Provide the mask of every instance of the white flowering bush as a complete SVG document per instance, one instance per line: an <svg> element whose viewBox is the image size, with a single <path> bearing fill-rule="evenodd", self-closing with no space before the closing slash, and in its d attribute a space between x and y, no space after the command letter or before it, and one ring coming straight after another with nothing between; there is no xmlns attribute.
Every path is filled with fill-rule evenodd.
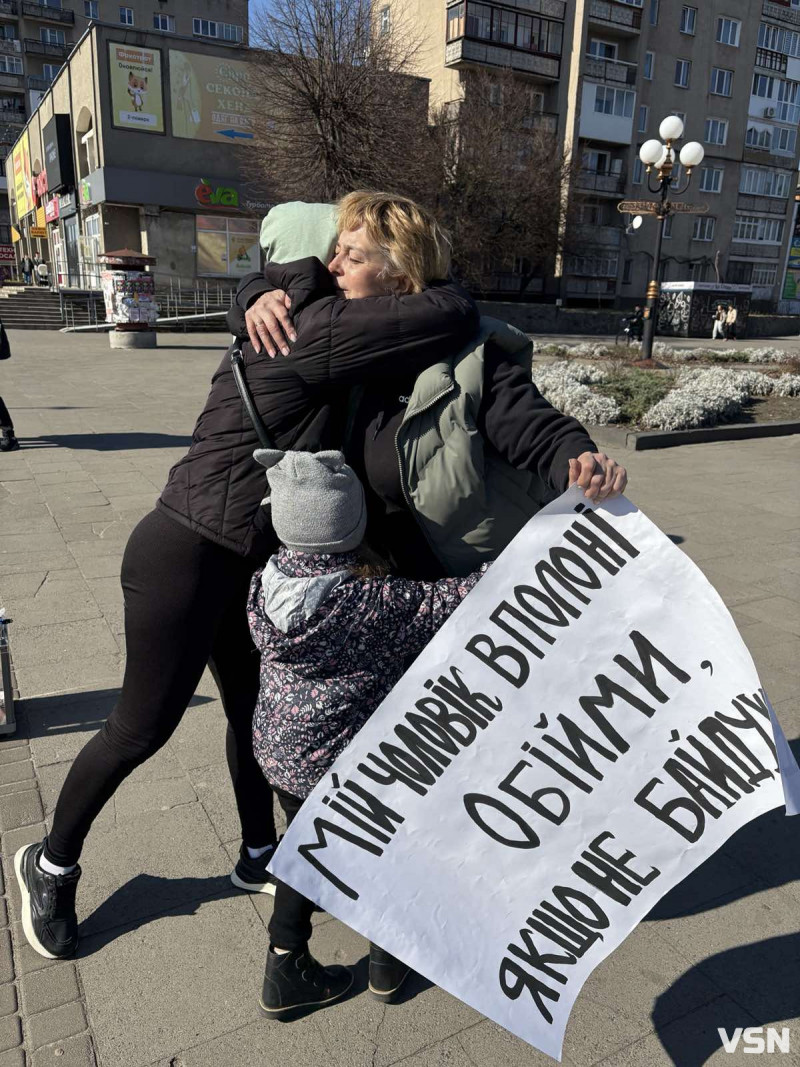
<svg viewBox="0 0 800 1067"><path fill-rule="evenodd" d="M647 428L667 430L686 429L709 425L736 417L750 397L775 395L782 396L800 396L800 375L785 374L775 378L757 371L738 371L722 368L692 368L681 371L675 388L645 414L642 422Z"/></svg>
<svg viewBox="0 0 800 1067"><path fill-rule="evenodd" d="M783 349L768 346L755 348L711 348L707 347L678 348L664 341L655 341L651 352L655 359L676 363L707 362L728 362L763 364L792 362L797 355ZM544 354L556 359L605 359L625 353L630 358L636 358L641 350L641 341L632 341L630 345L617 347L600 342L584 342L574 345L535 342L534 353Z"/></svg>
<svg viewBox="0 0 800 1067"><path fill-rule="evenodd" d="M607 379L609 373L602 367L579 362L562 363L536 364L533 369L533 381L544 397L559 410L576 418L581 422L596 425L605 425L618 420L621 410L615 400L592 392L588 385L601 383Z"/></svg>

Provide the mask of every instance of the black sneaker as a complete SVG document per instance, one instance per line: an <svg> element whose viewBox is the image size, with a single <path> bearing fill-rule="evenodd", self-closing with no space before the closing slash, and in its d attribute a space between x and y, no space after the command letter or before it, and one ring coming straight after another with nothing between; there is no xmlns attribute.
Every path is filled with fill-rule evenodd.
<svg viewBox="0 0 800 1067"><path fill-rule="evenodd" d="M369 969L369 990L373 997L385 1003L392 1003L412 969L373 943L370 946Z"/></svg>
<svg viewBox="0 0 800 1067"><path fill-rule="evenodd" d="M235 868L231 874L231 881L234 886L248 892L275 895L275 881L272 875L268 873L266 869L272 858L277 845L271 847L260 857L255 859L249 856L246 846L242 844L240 851L240 856Z"/></svg>
<svg viewBox="0 0 800 1067"><path fill-rule="evenodd" d="M0 452L8 452L20 449L20 445L12 430L3 428L0 431Z"/></svg>
<svg viewBox="0 0 800 1067"><path fill-rule="evenodd" d="M341 999L350 989L355 978L350 968L339 965L324 967L309 954L308 947L282 954L275 953L270 945L267 957L262 994L259 1006L261 1014L272 1019L280 1019L295 1011L323 1006Z"/></svg>
<svg viewBox="0 0 800 1067"><path fill-rule="evenodd" d="M22 846L15 855L14 866L22 897L22 922L25 935L32 948L45 958L58 959L69 957L75 952L78 942L78 926L75 908L76 889L81 873L80 865L65 875L54 875L41 870L37 864L43 850L43 842Z"/></svg>

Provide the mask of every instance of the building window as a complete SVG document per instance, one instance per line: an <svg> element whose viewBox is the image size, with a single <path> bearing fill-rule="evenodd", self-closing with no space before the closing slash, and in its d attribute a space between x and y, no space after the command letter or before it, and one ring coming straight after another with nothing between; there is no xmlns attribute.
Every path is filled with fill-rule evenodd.
<svg viewBox="0 0 800 1067"><path fill-rule="evenodd" d="M259 225L258 219L232 218L198 215L196 221L197 276L217 276L240 277L260 268Z"/></svg>
<svg viewBox="0 0 800 1067"><path fill-rule="evenodd" d="M464 36L464 28L465 28L464 15L465 5L463 1L448 9L447 16L447 41L449 42L460 38Z"/></svg>
<svg viewBox="0 0 800 1067"><path fill-rule="evenodd" d="M762 98L772 98L774 94L774 77L761 74L754 74L752 88L752 95Z"/></svg>
<svg viewBox="0 0 800 1067"><path fill-rule="evenodd" d="M649 11L649 18L650 24L654 26L658 24L659 6L659 0L650 0Z"/></svg>
<svg viewBox="0 0 800 1067"><path fill-rule="evenodd" d="M595 112L620 117L632 118L635 96L633 91L617 89L596 84Z"/></svg>
<svg viewBox="0 0 800 1067"><path fill-rule="evenodd" d="M22 59L17 56L13 56L0 53L0 72L22 75L23 71Z"/></svg>
<svg viewBox="0 0 800 1067"><path fill-rule="evenodd" d="M121 6L119 8L119 20L122 25L134 26L134 13L132 8Z"/></svg>
<svg viewBox="0 0 800 1067"><path fill-rule="evenodd" d="M45 28L43 26L40 30L40 39L41 43L64 46L65 44L65 30Z"/></svg>
<svg viewBox="0 0 800 1067"><path fill-rule="evenodd" d="M744 242L753 242L775 244L780 244L783 237L784 219L762 217L737 213L735 219L733 231L733 241Z"/></svg>
<svg viewBox="0 0 800 1067"><path fill-rule="evenodd" d="M752 265L752 273L748 282L754 286L768 287L775 284L777 279L777 266L773 264L762 264L756 263Z"/></svg>
<svg viewBox="0 0 800 1067"><path fill-rule="evenodd" d="M675 85L682 88L689 88L690 80L691 62L683 59L676 60L674 82Z"/></svg>
<svg viewBox="0 0 800 1067"><path fill-rule="evenodd" d="M643 66L643 78L647 80L652 80L654 71L654 53L648 50L645 54Z"/></svg>
<svg viewBox="0 0 800 1067"><path fill-rule="evenodd" d="M744 194L783 198L788 197L790 186L790 176L787 172L764 168L744 167L741 172L739 192Z"/></svg>
<svg viewBox="0 0 800 1067"><path fill-rule="evenodd" d="M632 177L632 184L642 184L644 173L644 165L637 155L634 161Z"/></svg>
<svg viewBox="0 0 800 1067"><path fill-rule="evenodd" d="M154 29L166 32L175 32L175 18L171 15L156 12L153 16L153 23Z"/></svg>
<svg viewBox="0 0 800 1067"><path fill-rule="evenodd" d="M775 127L773 130L772 147L772 151L784 155L794 155L796 146L797 136L797 128Z"/></svg>
<svg viewBox="0 0 800 1067"><path fill-rule="evenodd" d="M219 39L239 43L243 40L244 32L242 26L209 20L195 17L192 21L193 25L193 35Z"/></svg>
<svg viewBox="0 0 800 1067"><path fill-rule="evenodd" d="M614 60L617 58L617 44L596 38L590 38L587 53L590 57Z"/></svg>
<svg viewBox="0 0 800 1067"><path fill-rule="evenodd" d="M695 35L697 9L689 6L683 6L680 21L680 32L689 35Z"/></svg>
<svg viewBox="0 0 800 1067"><path fill-rule="evenodd" d="M579 276L616 278L618 271L618 256L571 256L568 262L568 273Z"/></svg>
<svg viewBox="0 0 800 1067"><path fill-rule="evenodd" d="M672 233L673 227L674 215L670 214L665 218L663 234L664 239L671 239L673 235Z"/></svg>
<svg viewBox="0 0 800 1067"><path fill-rule="evenodd" d="M646 133L647 129L649 116L649 107L646 105L640 105L639 110L638 132Z"/></svg>
<svg viewBox="0 0 800 1067"><path fill-rule="evenodd" d="M721 68L713 67L711 72L710 89L711 94L729 97L732 95L732 89L733 71Z"/></svg>
<svg viewBox="0 0 800 1067"><path fill-rule="evenodd" d="M383 35L388 34L390 30L390 10L389 6L385 6L380 9L379 16L379 32Z"/></svg>
<svg viewBox="0 0 800 1067"><path fill-rule="evenodd" d="M60 70L61 66L57 64L43 64L42 76L50 85Z"/></svg>
<svg viewBox="0 0 800 1067"><path fill-rule="evenodd" d="M713 240L715 227L715 218L707 216L700 216L695 219L694 224L692 239L696 241L704 241L709 242Z"/></svg>
<svg viewBox="0 0 800 1067"><path fill-rule="evenodd" d="M84 0L84 14L86 18L95 21L99 20L99 0Z"/></svg>
<svg viewBox="0 0 800 1067"><path fill-rule="evenodd" d="M624 260L623 269L622 284L630 284L632 279L633 260L629 258Z"/></svg>
<svg viewBox="0 0 800 1067"><path fill-rule="evenodd" d="M722 184L724 172L723 168L711 166L706 166L701 169L699 187L700 191L711 193L720 193L722 188Z"/></svg>
<svg viewBox="0 0 800 1067"><path fill-rule="evenodd" d="M759 28L758 47L796 57L800 56L800 32L786 30L772 24L761 23Z"/></svg>
<svg viewBox="0 0 800 1067"><path fill-rule="evenodd" d="M746 130L745 143L748 147L759 149L768 150L771 148L772 138L772 128L768 126L759 126L751 123Z"/></svg>
<svg viewBox="0 0 800 1067"><path fill-rule="evenodd" d="M716 36L716 42L738 48L739 44L741 21L729 18L724 16L717 19Z"/></svg>

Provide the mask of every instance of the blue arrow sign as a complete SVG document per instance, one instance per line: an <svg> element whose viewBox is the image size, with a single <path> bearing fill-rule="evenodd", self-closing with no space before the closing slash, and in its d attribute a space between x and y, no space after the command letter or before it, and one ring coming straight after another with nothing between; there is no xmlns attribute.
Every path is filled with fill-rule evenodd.
<svg viewBox="0 0 800 1067"><path fill-rule="evenodd" d="M231 138L253 139L254 135L250 133L232 129L228 129L226 130L217 130L217 134Z"/></svg>

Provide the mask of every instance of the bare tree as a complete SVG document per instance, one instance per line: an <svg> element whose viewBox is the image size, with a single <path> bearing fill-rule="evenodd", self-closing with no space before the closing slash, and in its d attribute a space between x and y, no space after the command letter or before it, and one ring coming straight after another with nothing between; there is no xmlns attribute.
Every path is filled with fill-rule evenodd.
<svg viewBox="0 0 800 1067"><path fill-rule="evenodd" d="M407 20L394 19L392 25L376 25L373 0L274 0L255 20L251 83L256 99L255 137L244 163L249 175L278 199L332 200L359 187L384 188L424 197L430 186L430 160L433 148L428 126L428 88L425 80L411 76L418 47L412 37L398 28Z"/></svg>
<svg viewBox="0 0 800 1067"><path fill-rule="evenodd" d="M541 113L532 83L521 81L507 70L472 72L465 80L463 101L440 108L434 116L443 171L438 209L453 238L454 260L459 273L468 284L483 289L491 288L493 275L513 272L518 279L518 291L523 293L533 278L550 273L556 256L565 253L571 213L575 206L575 196L567 196L574 164L556 136L555 118Z"/></svg>

